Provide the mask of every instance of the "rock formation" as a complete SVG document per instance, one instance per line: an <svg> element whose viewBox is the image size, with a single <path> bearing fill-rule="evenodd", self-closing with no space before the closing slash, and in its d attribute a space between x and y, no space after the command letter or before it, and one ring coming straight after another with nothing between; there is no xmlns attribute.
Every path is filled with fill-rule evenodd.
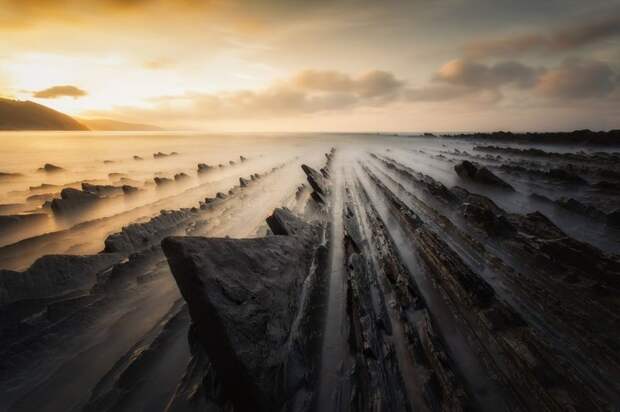
<svg viewBox="0 0 620 412"><path fill-rule="evenodd" d="M514 191L514 188L491 172L488 168L468 161L463 161L454 167L457 174L462 178L478 183L492 186L507 190Z"/></svg>

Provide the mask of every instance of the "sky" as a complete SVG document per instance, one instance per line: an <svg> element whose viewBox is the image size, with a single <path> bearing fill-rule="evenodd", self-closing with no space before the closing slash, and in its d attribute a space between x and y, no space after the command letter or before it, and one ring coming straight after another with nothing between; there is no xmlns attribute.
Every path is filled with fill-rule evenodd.
<svg viewBox="0 0 620 412"><path fill-rule="evenodd" d="M519 131L592 129L601 130L620 128L620 0L346 0L338 1L316 0L0 0L0 96L23 100L31 100L80 118L104 118L150 124L173 130L244 131L334 131L338 132L477 131L509 130Z"/></svg>

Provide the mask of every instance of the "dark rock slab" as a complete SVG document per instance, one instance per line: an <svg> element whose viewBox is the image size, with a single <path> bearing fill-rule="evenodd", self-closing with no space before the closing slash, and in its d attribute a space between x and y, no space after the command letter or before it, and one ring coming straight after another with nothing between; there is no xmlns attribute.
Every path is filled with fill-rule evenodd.
<svg viewBox="0 0 620 412"><path fill-rule="evenodd" d="M205 173L213 169L213 167L205 163L199 163L197 166L197 172L198 174Z"/></svg>
<svg viewBox="0 0 620 412"><path fill-rule="evenodd" d="M110 253L114 252L127 254L144 249L160 242L163 237L170 235L172 231L176 230L184 222L195 215L195 212L189 209L181 209L172 211L164 210L157 216L144 223L135 223L124 227L120 232L112 234L106 238L104 251Z"/></svg>
<svg viewBox="0 0 620 412"><path fill-rule="evenodd" d="M173 180L169 178L155 177L153 180L157 186L161 186L169 184L173 182Z"/></svg>
<svg viewBox="0 0 620 412"><path fill-rule="evenodd" d="M39 258L24 273L10 270L0 270L0 305L2 305L24 299L42 298L66 294L77 289L86 289L92 287L96 280L96 274L118 262L121 257L116 254L105 253L96 255L84 256L62 255L49 255Z"/></svg>
<svg viewBox="0 0 620 412"><path fill-rule="evenodd" d="M128 185L123 185L122 187L121 185L122 192L126 195L133 194L137 193L140 189L134 186Z"/></svg>
<svg viewBox="0 0 620 412"><path fill-rule="evenodd" d="M293 236L276 235L258 239L243 239L176 237L163 239L162 246L181 292L187 303L200 340L221 380L224 396L232 402L238 411L258 411L291 410L306 398L305 388L310 371L300 369L295 337L295 319L300 309L302 287L311 269L318 229L293 218L289 211L277 211L271 222L278 222L276 231L297 234Z"/></svg>
<svg viewBox="0 0 620 412"><path fill-rule="evenodd" d="M242 177L239 178L240 186L241 187L247 187L249 184L250 182L251 181Z"/></svg>
<svg viewBox="0 0 620 412"><path fill-rule="evenodd" d="M122 193L121 187L110 185L101 185L91 184L83 181L82 186L82 190L85 192L91 193L101 197L116 195Z"/></svg>
<svg viewBox="0 0 620 412"><path fill-rule="evenodd" d="M507 190L514 191L514 188L509 184L497 176L487 168L478 164L465 160L455 166L454 169L459 176L465 179L481 184L493 186Z"/></svg>
<svg viewBox="0 0 620 412"><path fill-rule="evenodd" d="M47 163L42 167L37 170L40 171L48 173L54 173L64 171L65 169L61 167L50 163Z"/></svg>
<svg viewBox="0 0 620 412"><path fill-rule="evenodd" d="M607 224L614 226L620 226L620 209L617 209L607 214Z"/></svg>
<svg viewBox="0 0 620 412"><path fill-rule="evenodd" d="M178 155L178 153L176 152L167 153L161 152L157 152L153 154L153 157L156 159L164 158L166 157Z"/></svg>
<svg viewBox="0 0 620 412"><path fill-rule="evenodd" d="M65 188L60 193L60 199L53 199L51 202L51 209L56 214L68 214L82 211L91 206L101 199L100 197L92 193L72 188Z"/></svg>
<svg viewBox="0 0 620 412"><path fill-rule="evenodd" d="M325 196L329 193L328 184L325 178L322 174L318 172L314 169L304 164L301 167L307 177L307 179L314 191L323 196Z"/></svg>
<svg viewBox="0 0 620 412"><path fill-rule="evenodd" d="M185 173L179 173L174 175L174 180L178 182L179 181L184 181L188 179L189 179L189 175L188 175Z"/></svg>

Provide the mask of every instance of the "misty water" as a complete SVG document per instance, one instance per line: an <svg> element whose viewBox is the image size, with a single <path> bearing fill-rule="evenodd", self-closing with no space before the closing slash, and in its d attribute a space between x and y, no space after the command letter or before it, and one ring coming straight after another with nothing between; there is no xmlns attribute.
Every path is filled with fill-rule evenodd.
<svg viewBox="0 0 620 412"><path fill-rule="evenodd" d="M414 164L416 170L431 176L449 187L456 185L475 189L489 196L507 210L525 212L541 210L569 233L606 250L612 250L620 239L603 225L597 224L532 199L529 195L535 193L552 198L569 197L596 202L602 199L593 199L586 189L558 185L534 179L497 173L518 188L516 193L507 195L484 187L475 187L459 179L453 169L454 161L467 158L455 155L452 161L436 158L451 149L471 153L474 146L489 142L463 141L438 141L431 138L378 135L316 134L220 134L153 132L146 133L5 132L0 135L0 172L19 174L15 176L0 177L0 214L44 213L47 217L16 231L0 231L0 247L43 234L64 230L81 223L117 215L113 222L99 224L90 236L64 244L60 249L48 250L41 248L35 255L73 251L77 253L95 252L106 235L137 219L156 215L160 210L196 206L199 199L225 189L246 173L260 172L283 162L308 162L325 148L336 145L351 153L382 152L391 149L394 159ZM104 185L129 185L142 189L136 196L113 196L105 202L76 216L56 216L47 208L41 209L46 199L57 197L62 189L68 187L80 188L82 182ZM234 167L219 169L202 178L197 176L196 169L198 163L229 166L230 161L237 162ZM177 184L158 187L153 182L154 177L170 178L185 172L189 178ZM569 153L585 150L573 147L544 145L545 151ZM40 170L46 163L61 167L61 172L46 172ZM290 182L277 182L284 190L286 184L292 184L293 177L301 178L301 172L294 170ZM33 260L25 259L17 265L4 265L22 268ZM154 153L176 153L172 156L154 158ZM244 156L252 161L241 164L238 156ZM508 143L505 147L524 147ZM603 200L603 207L613 208ZM498 165L502 163L494 161L487 164ZM143 160L133 160L136 155Z"/></svg>
<svg viewBox="0 0 620 412"><path fill-rule="evenodd" d="M352 357L347 352L345 251L339 241L343 236L343 204L348 198L361 216L371 207L384 222L402 262L419 288L457 369L461 369L475 403L483 410L493 410L506 400L495 393L496 382L486 375L469 338L432 278L434 274L422 265L410 232L391 216L393 205L369 178L375 176L464 262L475 270L541 334L548 334L550 342L561 338L563 324L550 321L538 313L539 305L513 292L513 284L469 241L473 237L514 269L529 270L520 259L473 233L453 209L387 164L417 173L451 188L457 186L487 197L508 213L525 214L540 211L569 236L608 253L620 253L620 229L597 217L561 207L553 201L568 197L596 209L603 216L616 210L620 196L612 190L598 190L601 179L584 160L580 184L571 184L538 173L572 164L560 155L532 158L525 154L506 153L489 155L478 147L492 144L524 150L533 146L513 143L401 135L347 134L259 134L44 132L0 133L0 270L25 271L45 255L94 255L103 252L108 238L131 224L147 222L167 211L192 210L177 227L167 228L167 234L242 238L263 236L269 233L265 220L277 207L286 207L302 215L311 199L302 163L319 170L325 164L325 153L335 147L337 156L331 172L335 188L330 220L330 274L321 386L319 402L324 408L342 403ZM11 296L9 282L4 287L0 317L7 331L0 378L0 410L101 410L117 401L120 409L162 410L173 401L193 362L188 343L189 315L158 242L119 256L115 268L127 265L133 279L121 288L108 286L109 268L79 288L52 294L29 285L35 293ZM515 188L512 192L461 178L453 167L464 160L475 160ZM545 153L594 155L600 151L615 153L617 148L593 149L555 145L538 145ZM125 374L139 376L139 386L128 397L116 391ZM73 207L63 196L67 188L89 193L87 203ZM585 365L569 344L562 356L575 358L575 369ZM374 230L364 217L363 227L369 252ZM409 396L420 398L413 403L424 404L420 389L408 382ZM142 364L134 361L147 349L158 354ZM409 360L405 343L396 344L398 357ZM604 377L594 374L591 379L607 391ZM78 308L73 313L63 306L65 298ZM418 373L418 366L403 369L411 377ZM404 340L404 328L398 327L394 335ZM515 174L501 165L521 166ZM227 201L208 206L218 195ZM444 231L448 219L456 229ZM392 323L400 318L392 307Z"/></svg>

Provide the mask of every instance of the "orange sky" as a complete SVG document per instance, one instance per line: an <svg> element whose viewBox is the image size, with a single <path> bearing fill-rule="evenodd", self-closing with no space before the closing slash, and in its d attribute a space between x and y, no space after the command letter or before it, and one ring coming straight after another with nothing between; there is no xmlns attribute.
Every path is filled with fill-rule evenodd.
<svg viewBox="0 0 620 412"><path fill-rule="evenodd" d="M37 102L77 116L104 117L159 125L166 128L244 131L354 131L553 130L620 128L620 6L618 0L561 0L512 2L507 0L404 0L281 1L190 0L0 0L0 95Z"/></svg>

